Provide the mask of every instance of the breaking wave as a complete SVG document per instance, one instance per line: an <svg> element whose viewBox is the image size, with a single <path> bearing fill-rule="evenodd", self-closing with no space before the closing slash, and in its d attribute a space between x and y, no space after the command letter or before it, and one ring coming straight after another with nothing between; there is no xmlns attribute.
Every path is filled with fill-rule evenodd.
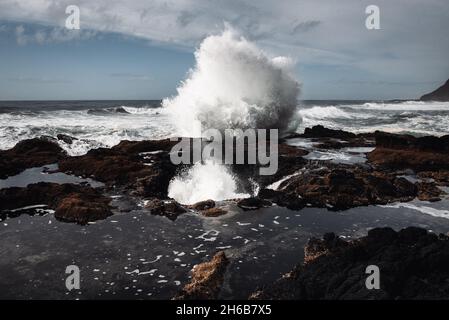
<svg viewBox="0 0 449 320"><path fill-rule="evenodd" d="M255 45L228 28L222 34L210 36L205 39L195 53L196 65L190 72L188 78L177 88L177 96L163 100L163 106L168 109L180 134L184 136L197 136L194 125L200 122L203 129L213 128L217 129L276 128L282 132L296 129L300 121L297 112L297 101L300 90L298 82L292 74L293 63L289 58L283 57L270 58Z"/></svg>

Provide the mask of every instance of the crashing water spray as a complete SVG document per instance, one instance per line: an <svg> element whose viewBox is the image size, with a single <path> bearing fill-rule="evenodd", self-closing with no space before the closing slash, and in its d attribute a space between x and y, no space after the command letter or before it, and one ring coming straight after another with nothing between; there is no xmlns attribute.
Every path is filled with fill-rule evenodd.
<svg viewBox="0 0 449 320"><path fill-rule="evenodd" d="M298 81L294 77L292 73L293 64L290 58L283 57L269 58L264 52L255 45L228 28L222 34L210 36L205 39L195 53L196 65L187 78L177 89L178 94L172 98L164 99L163 104L171 115L181 136L192 136L196 134L193 125L196 121L200 122L203 129L213 128L218 130L233 129L261 128L266 129L279 129L280 133L296 129L300 121L297 111L297 101L300 90Z"/></svg>
<svg viewBox="0 0 449 320"><path fill-rule="evenodd" d="M203 133L197 131L199 125L203 130L214 129L221 131L228 129L277 129L281 133L295 130L301 121L297 111L297 101L300 90L298 81L294 78L292 70L293 64L289 58L283 57L270 58L254 44L227 27L223 33L207 37L202 43L195 53L196 65L190 72L188 78L177 88L177 96L163 100L163 106L171 116L180 136L197 137ZM208 199L220 200L250 196L246 194L238 194L236 179L226 166L206 162L206 164L197 163L185 174L173 179L169 188L169 196L182 203L188 203Z"/></svg>

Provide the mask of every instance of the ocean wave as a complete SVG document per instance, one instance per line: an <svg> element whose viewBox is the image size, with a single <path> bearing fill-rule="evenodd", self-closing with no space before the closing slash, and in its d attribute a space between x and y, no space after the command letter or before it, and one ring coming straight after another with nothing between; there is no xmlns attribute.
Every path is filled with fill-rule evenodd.
<svg viewBox="0 0 449 320"><path fill-rule="evenodd" d="M388 102L384 103L378 102L368 102L363 104L358 107L361 109L381 110L398 111L449 111L449 102L434 102L412 101L403 101L401 102L390 103Z"/></svg>
<svg viewBox="0 0 449 320"><path fill-rule="evenodd" d="M330 118L341 118L350 119L357 116L356 114L351 114L335 106L314 106L310 108L305 108L300 110L299 113L303 118L321 119Z"/></svg>
<svg viewBox="0 0 449 320"><path fill-rule="evenodd" d="M55 137L59 134L65 134L76 138L71 145L62 141L58 141L62 148L66 150L69 155L83 155L91 149L102 147L111 147L123 140L134 140L161 139L171 136L174 129L168 117L163 114L133 114L113 113L106 115L102 114L98 115L89 114L84 110L69 111L65 110L46 111L35 114L0 114L0 149L11 149L18 141L43 136Z"/></svg>
<svg viewBox="0 0 449 320"><path fill-rule="evenodd" d="M165 109L161 107L150 107L148 106L140 107L122 106L123 109L127 112L131 114L136 114L143 115L148 114L153 115L157 115L162 113L165 112Z"/></svg>

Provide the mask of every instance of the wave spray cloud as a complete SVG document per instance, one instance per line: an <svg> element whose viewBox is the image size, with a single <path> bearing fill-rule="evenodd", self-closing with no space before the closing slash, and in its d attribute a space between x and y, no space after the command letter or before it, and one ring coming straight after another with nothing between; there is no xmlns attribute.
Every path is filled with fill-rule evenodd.
<svg viewBox="0 0 449 320"><path fill-rule="evenodd" d="M196 65L189 73L188 77L177 89L178 93L175 97L164 99L163 104L171 115L179 134L185 136L197 136L194 126L195 121L199 121L203 129L213 128L218 130L231 129L245 129L250 128L279 129L280 133L296 129L300 121L296 111L298 96L300 92L300 85L291 72L294 65L290 58L282 57L271 58L254 44L250 42L233 30L227 28L223 33L206 37L195 53Z"/></svg>

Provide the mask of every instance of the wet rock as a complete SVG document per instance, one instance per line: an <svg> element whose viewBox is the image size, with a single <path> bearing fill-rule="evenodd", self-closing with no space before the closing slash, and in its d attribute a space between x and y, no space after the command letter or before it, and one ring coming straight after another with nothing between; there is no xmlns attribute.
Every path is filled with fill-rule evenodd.
<svg viewBox="0 0 449 320"><path fill-rule="evenodd" d="M337 130L325 128L325 127L321 125L317 125L310 128L305 128L304 135L303 133L302 137L309 138L333 138L338 139L349 140L355 138L356 138L356 134L342 130Z"/></svg>
<svg viewBox="0 0 449 320"><path fill-rule="evenodd" d="M55 216L58 220L68 222L75 222L81 224L85 224L97 220L104 219L112 214L108 204L110 200L108 199L101 199L97 198L93 199L91 196L84 193L79 193L70 195L62 199L58 204L55 210Z"/></svg>
<svg viewBox="0 0 449 320"><path fill-rule="evenodd" d="M224 279L224 275L229 261L223 251L220 251L213 257L211 261L201 263L195 266L192 270L192 278L190 282L184 286L184 287L174 298L174 300L200 300L217 299L221 290Z"/></svg>
<svg viewBox="0 0 449 320"><path fill-rule="evenodd" d="M449 238L445 235L436 235L419 228L411 227L396 232L390 228L377 228L369 231L367 236L355 240L347 241L338 238L331 234L324 239L311 239L305 248L305 263L298 264L293 270L274 283L261 288L251 295L251 299L392 299L447 299L449 292L449 284L446 280L449 276ZM380 270L380 290L368 290L365 285L365 281L368 276L365 272L368 265L377 265Z"/></svg>
<svg viewBox="0 0 449 320"><path fill-rule="evenodd" d="M79 139L76 138L68 135L62 134L58 134L57 137L57 139L62 141L70 145L70 144L74 143L72 142Z"/></svg>
<svg viewBox="0 0 449 320"><path fill-rule="evenodd" d="M333 233L327 233L323 235L323 239L311 238L308 243L304 250L304 264L310 263L319 257L323 255L329 254L331 252L335 252L339 248L344 248L349 244L337 236Z"/></svg>
<svg viewBox="0 0 449 320"><path fill-rule="evenodd" d="M449 171L447 170L440 170L436 171L424 171L420 172L417 174L420 179L431 179L437 183L438 185L445 186L449 186Z"/></svg>
<svg viewBox="0 0 449 320"><path fill-rule="evenodd" d="M178 216L188 211L174 200L162 200L155 198L146 201L145 208L150 210L151 214L156 215L163 216L173 221L177 219Z"/></svg>
<svg viewBox="0 0 449 320"><path fill-rule="evenodd" d="M299 210L305 207L306 205L305 201L299 196L292 193L288 193L283 191L268 189L261 189L258 194L258 198L262 199L267 200L280 206L285 207L292 210Z"/></svg>
<svg viewBox="0 0 449 320"><path fill-rule="evenodd" d="M214 208L216 204L215 205L215 201L208 199L210 200L206 200L198 202L188 207L190 207L190 208L198 211L205 210L212 208Z"/></svg>
<svg viewBox="0 0 449 320"><path fill-rule="evenodd" d="M444 193L434 182L418 182L416 185L418 189L418 199L422 201L427 201L431 202L440 201L441 197Z"/></svg>
<svg viewBox="0 0 449 320"><path fill-rule="evenodd" d="M376 143L376 147L374 151L370 152L367 156L369 161L377 167L393 170L404 169L411 169L417 171L430 171L449 170L449 135L438 137L429 136L417 138L409 135L400 135L387 133L379 131L375 133Z"/></svg>
<svg viewBox="0 0 449 320"><path fill-rule="evenodd" d="M35 138L33 139L23 140L16 144L12 149L6 150L0 150L0 179L17 174L26 169L54 163L67 156L65 152L57 143L45 139Z"/></svg>
<svg viewBox="0 0 449 320"><path fill-rule="evenodd" d="M227 212L226 210L220 207L214 207L212 208L206 209L199 212L202 215L206 217L216 217L221 216L226 214Z"/></svg>
<svg viewBox="0 0 449 320"><path fill-rule="evenodd" d="M343 210L359 206L364 206L372 204L385 204L389 202L402 201L410 201L416 197L418 193L416 186L404 178L398 178L394 175L390 175L385 173L374 171L370 171L363 167L339 165L332 168L325 167L311 170L307 170L288 179L280 184L278 191L285 193L280 199L285 203L290 199L286 195L300 203L308 203L315 207L327 208L331 210Z"/></svg>
<svg viewBox="0 0 449 320"><path fill-rule="evenodd" d="M104 219L112 214L109 204L111 199L102 195L99 191L93 188L89 187L72 184L59 184L40 182L42 183L31 184L24 188L17 187L0 189L0 209L1 215L5 217L18 212L10 210L36 205L46 205L51 209L55 210L55 217L59 220L69 222L75 222L79 224L85 224L88 222Z"/></svg>
<svg viewBox="0 0 449 320"><path fill-rule="evenodd" d="M174 143L168 139L163 140L147 141L123 141L110 149L102 148L90 150L86 155L66 158L59 161L59 167L61 171L87 177L92 177L99 181L106 183L109 186L118 186L128 190L137 196L166 198L168 186L170 181L176 173L176 166L171 163L168 151Z"/></svg>
<svg viewBox="0 0 449 320"><path fill-rule="evenodd" d="M265 207L269 207L273 204L270 201L256 197L252 197L243 199L237 201L237 206L246 211L259 209Z"/></svg>

